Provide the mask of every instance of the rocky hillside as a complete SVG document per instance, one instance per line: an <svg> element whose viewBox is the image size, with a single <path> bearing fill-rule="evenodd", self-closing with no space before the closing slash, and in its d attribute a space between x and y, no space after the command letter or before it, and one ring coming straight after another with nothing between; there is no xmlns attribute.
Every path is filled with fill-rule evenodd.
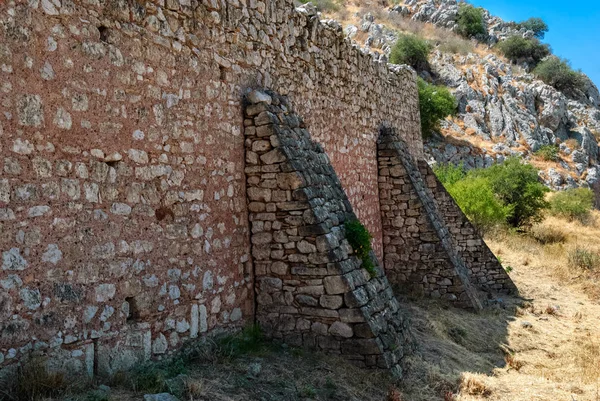
<svg viewBox="0 0 600 401"><path fill-rule="evenodd" d="M600 194L600 171L598 145L600 134L600 93L591 80L584 75L584 89L567 95L537 79L523 66L513 65L493 49L494 44L514 35L531 38L535 33L491 15L487 10L483 14L487 33L471 40L465 40L456 34L459 5L456 0L408 0L403 4L388 6L377 3L344 4L324 12L322 18L334 18L342 23L345 33L363 49L382 61L386 61L399 34L407 31L428 39L436 46L429 59L430 70L419 72L428 81L447 86L458 100L458 114L442 123L441 135L427 140L426 151L432 163L441 162L464 163L468 168L488 166L511 155L519 155L541 170L541 176L548 186L558 190L578 186L592 186ZM546 145L559 145L558 153L552 160L542 157L538 151Z"/></svg>

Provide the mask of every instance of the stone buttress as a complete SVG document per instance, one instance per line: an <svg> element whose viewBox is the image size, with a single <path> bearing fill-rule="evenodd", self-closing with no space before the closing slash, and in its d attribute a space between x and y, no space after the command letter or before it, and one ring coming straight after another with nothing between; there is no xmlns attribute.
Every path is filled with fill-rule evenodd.
<svg viewBox="0 0 600 401"><path fill-rule="evenodd" d="M516 288L500 264L463 213L437 179L425 161L415 161L404 144L391 129L383 128L378 143L379 183L384 245L384 260L386 271L392 283L398 285L402 291L444 299L459 307L481 309L485 302L485 291L490 298L493 293L513 293Z"/></svg>
<svg viewBox="0 0 600 401"><path fill-rule="evenodd" d="M312 141L300 118L292 112L284 98L255 91L248 95L248 105L245 110L246 168L248 204L251 229L252 255L255 269L256 319L268 335L295 346L301 346L342 355L360 366L390 368L400 374L399 363L412 344L407 322L400 314L400 306L381 267L377 266L377 276L373 277L361 267L361 262L353 255L344 231L344 222L355 219L350 203L328 158L320 145Z"/></svg>

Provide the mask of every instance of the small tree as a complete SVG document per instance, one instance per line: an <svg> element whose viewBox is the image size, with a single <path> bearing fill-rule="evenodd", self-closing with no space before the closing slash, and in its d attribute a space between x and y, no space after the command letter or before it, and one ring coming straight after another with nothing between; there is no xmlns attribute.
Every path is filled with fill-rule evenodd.
<svg viewBox="0 0 600 401"><path fill-rule="evenodd" d="M399 36L399 37L391 51L390 58L391 63L396 64L406 64L411 66L417 70L422 70L428 68L428 58L433 46L427 41L414 35L404 34Z"/></svg>
<svg viewBox="0 0 600 401"><path fill-rule="evenodd" d="M536 65L551 53L551 49L549 45L540 43L539 39L526 39L519 35L509 37L505 40L498 43L497 46L501 53L511 61L517 63L525 62L532 66Z"/></svg>
<svg viewBox="0 0 600 401"><path fill-rule="evenodd" d="M533 73L540 79L549 85L553 86L558 90L567 94L571 94L579 90L583 90L585 85L585 80L581 73L574 71L571 67L569 61L555 56L551 56L542 61L534 70Z"/></svg>
<svg viewBox="0 0 600 401"><path fill-rule="evenodd" d="M469 38L487 34L487 30L485 25L484 18L483 9L475 7L469 4L462 3L459 8L457 19L458 29L458 33Z"/></svg>
<svg viewBox="0 0 600 401"><path fill-rule="evenodd" d="M542 219L542 211L548 207L548 204L544 198L549 189L539 181L538 170L531 165L522 163L517 157L512 157L505 160L502 164L498 164L486 169L476 170L473 172L473 176L486 178L489 182L493 192L505 206L511 208L507 218L507 223L511 226L516 228L528 226Z"/></svg>
<svg viewBox="0 0 600 401"><path fill-rule="evenodd" d="M547 33L549 29L547 24L540 18L532 17L525 21L519 23L518 26L525 29L533 31L536 38L541 39L545 38L545 33Z"/></svg>
<svg viewBox="0 0 600 401"><path fill-rule="evenodd" d="M444 118L455 113L457 107L456 100L447 88L430 84L418 77L419 108L420 106L421 123L422 135L427 138L433 131L439 129L439 123Z"/></svg>

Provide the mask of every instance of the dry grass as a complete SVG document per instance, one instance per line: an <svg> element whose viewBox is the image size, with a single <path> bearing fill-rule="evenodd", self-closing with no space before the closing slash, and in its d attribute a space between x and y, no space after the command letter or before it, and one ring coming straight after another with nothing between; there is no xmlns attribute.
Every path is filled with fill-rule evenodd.
<svg viewBox="0 0 600 401"><path fill-rule="evenodd" d="M482 378L477 375L470 373L465 373L461 379L459 390L461 394L464 394L476 396L488 397L491 395L491 391L486 385Z"/></svg>

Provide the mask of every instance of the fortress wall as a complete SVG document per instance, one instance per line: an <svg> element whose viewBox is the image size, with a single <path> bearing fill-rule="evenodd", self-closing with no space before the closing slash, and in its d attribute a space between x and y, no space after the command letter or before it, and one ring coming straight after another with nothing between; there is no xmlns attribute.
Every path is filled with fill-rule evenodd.
<svg viewBox="0 0 600 401"><path fill-rule="evenodd" d="M0 367L6 367L34 349L56 356L53 367L75 371L111 373L130 367L137 360L158 357L178 347L185 340L215 329L239 326L254 318L253 281L246 202L242 99L248 88L266 87L288 96L316 140L325 148L356 213L374 235L374 250L382 257L381 228L377 179L376 139L380 125L389 124L406 141L414 158L422 158L415 79L412 71L398 67L393 72L344 40L340 26L320 24L316 16L294 11L291 1L158 0L151 2L117 0L5 1L0 6L0 217L2 264L0 271Z"/></svg>

